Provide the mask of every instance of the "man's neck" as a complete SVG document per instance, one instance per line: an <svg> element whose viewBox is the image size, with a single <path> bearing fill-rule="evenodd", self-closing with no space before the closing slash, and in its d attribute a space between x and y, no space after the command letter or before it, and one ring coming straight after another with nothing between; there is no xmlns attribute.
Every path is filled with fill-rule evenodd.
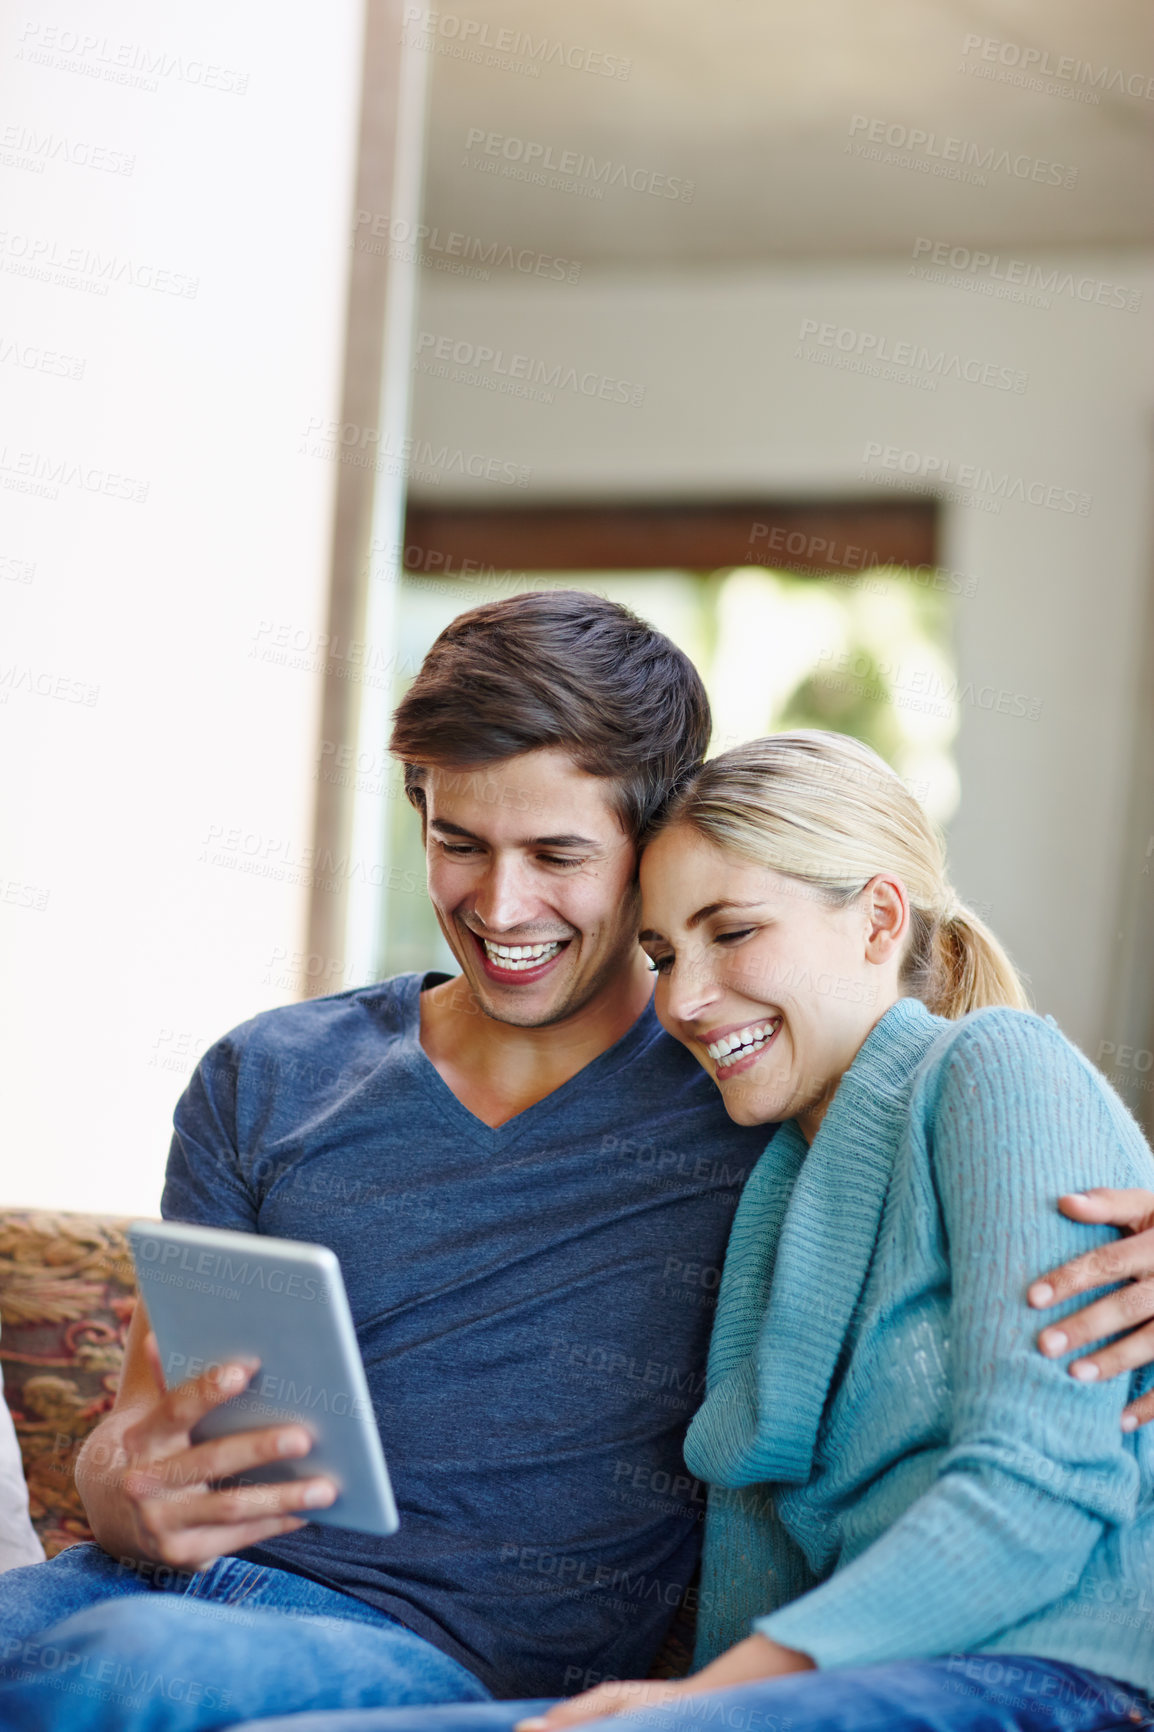
<svg viewBox="0 0 1154 1732"><path fill-rule="evenodd" d="M555 1091L618 1041L635 1023L652 996L652 975L640 950L634 960L573 1015L546 1027L522 1027L497 1021L479 1010L464 976L445 982L420 994L420 1044L445 1083L469 1111L491 1127L498 1127Z"/></svg>

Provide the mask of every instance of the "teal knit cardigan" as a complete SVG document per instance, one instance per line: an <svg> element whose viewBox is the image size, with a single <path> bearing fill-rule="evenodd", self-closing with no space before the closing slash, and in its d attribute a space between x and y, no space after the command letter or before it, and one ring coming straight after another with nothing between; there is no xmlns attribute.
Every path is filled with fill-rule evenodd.
<svg viewBox="0 0 1154 1732"><path fill-rule="evenodd" d="M810 1148L793 1121L775 1135L750 1178L736 1216L720 1289L704 1403L688 1433L686 1462L709 1485L696 1666L756 1630L830 1668L969 1652L1034 1655L1070 1662L1154 1692L1154 1428L1123 1434L1120 1411L1151 1375L1083 1385L1035 1349L1036 1331L1084 1300L1039 1315L1025 1305L1026 1286L1042 1272L1114 1234L1069 1223L1054 1207L1059 1194L1097 1184L1154 1186L1154 1162L1144 1138L1116 1095L1048 1018L990 1008L950 1023L903 998L877 1023L845 1076Z"/></svg>

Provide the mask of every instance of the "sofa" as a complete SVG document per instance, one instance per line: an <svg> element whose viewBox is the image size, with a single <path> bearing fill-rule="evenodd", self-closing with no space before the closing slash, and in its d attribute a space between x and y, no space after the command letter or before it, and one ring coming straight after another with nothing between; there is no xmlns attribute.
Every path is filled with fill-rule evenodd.
<svg viewBox="0 0 1154 1732"><path fill-rule="evenodd" d="M0 1210L0 1360L5 1394L21 1449L33 1526L48 1557L92 1537L74 1481L75 1459L86 1436L113 1405L136 1293L135 1275L126 1235L128 1218L61 1212ZM693 1639L692 1617L682 1611L675 1620L652 1670L655 1677L681 1677L689 1670Z"/></svg>
<svg viewBox="0 0 1154 1732"><path fill-rule="evenodd" d="M48 1557L91 1536L72 1472L81 1443L113 1404L136 1293L134 1273L126 1236L127 1220L111 1216L15 1210L0 1213L0 1355L6 1400L14 1422L27 1482L32 1523Z"/></svg>

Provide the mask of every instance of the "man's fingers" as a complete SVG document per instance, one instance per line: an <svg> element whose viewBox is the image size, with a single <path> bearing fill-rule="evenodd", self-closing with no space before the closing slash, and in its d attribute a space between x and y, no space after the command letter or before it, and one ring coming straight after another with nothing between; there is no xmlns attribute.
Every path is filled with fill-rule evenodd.
<svg viewBox="0 0 1154 1732"><path fill-rule="evenodd" d="M169 1458L174 1469L194 1481L219 1481L278 1460L302 1458L312 1449L314 1440L302 1424L285 1423L280 1425L235 1433L193 1445L178 1456Z"/></svg>
<svg viewBox="0 0 1154 1732"><path fill-rule="evenodd" d="M166 1381L164 1375L159 1348L154 1331L150 1330L145 1336L143 1344L145 1356L160 1396L166 1392Z"/></svg>
<svg viewBox="0 0 1154 1732"><path fill-rule="evenodd" d="M1034 1308L1047 1308L1076 1294L1125 1280L1154 1275L1154 1230L1148 1230L1133 1236L1116 1240L1088 1251L1040 1277L1028 1288L1027 1299Z"/></svg>
<svg viewBox="0 0 1154 1732"><path fill-rule="evenodd" d="M235 1397L248 1383L257 1367L257 1360L232 1361L170 1389L150 1410L124 1432L123 1443L130 1454L159 1459L187 1447L189 1435L199 1419L212 1409Z"/></svg>
<svg viewBox="0 0 1154 1732"><path fill-rule="evenodd" d="M1154 1317L1154 1279L1127 1283L1105 1297L1043 1329L1037 1338L1040 1350L1049 1357L1058 1357L1084 1346L1136 1328Z"/></svg>
<svg viewBox="0 0 1154 1732"><path fill-rule="evenodd" d="M131 1471L124 1479L124 1491L139 1507L139 1521L156 1537L211 1527L231 1528L242 1524L299 1514L306 1520L308 1510L325 1507L333 1502L337 1491L331 1480L323 1477L261 1485L243 1485L221 1490L197 1483L176 1484L171 1475L146 1471Z"/></svg>
<svg viewBox="0 0 1154 1732"><path fill-rule="evenodd" d="M1077 1380L1087 1382L1108 1380L1122 1373L1128 1372L1154 1361L1154 1325L1148 1324L1084 1359L1073 1362L1068 1369Z"/></svg>
<svg viewBox="0 0 1154 1732"><path fill-rule="evenodd" d="M1083 1192L1067 1194L1059 1199L1059 1209L1073 1220L1119 1226L1135 1231L1154 1225L1154 1191L1134 1188L1092 1187Z"/></svg>
<svg viewBox="0 0 1154 1732"><path fill-rule="evenodd" d="M296 1530L306 1524L301 1518L283 1517L224 1527L206 1527L186 1530L163 1536L154 1544L153 1553L155 1560L179 1570L199 1571L223 1556L227 1556L275 1535Z"/></svg>
<svg viewBox="0 0 1154 1732"><path fill-rule="evenodd" d="M1121 1418L1122 1430L1132 1431L1154 1419L1154 1390L1137 1399L1125 1409Z"/></svg>

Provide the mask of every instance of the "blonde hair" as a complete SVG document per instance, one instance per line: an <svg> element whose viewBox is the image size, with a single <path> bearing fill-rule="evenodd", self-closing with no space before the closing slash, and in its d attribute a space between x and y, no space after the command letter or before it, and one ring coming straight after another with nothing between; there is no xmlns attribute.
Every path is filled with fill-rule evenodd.
<svg viewBox="0 0 1154 1732"><path fill-rule="evenodd" d="M676 792L651 836L673 824L686 824L717 846L804 883L835 904L847 904L879 873L893 874L905 884L911 907L911 934L902 965L901 982L908 995L920 999L931 1012L954 1020L981 1006L1000 1005L1029 1008L1025 989L1008 955L977 915L960 902L948 881L943 841L923 809L894 771L874 751L846 735L818 730L798 730L748 742L702 764Z"/></svg>

